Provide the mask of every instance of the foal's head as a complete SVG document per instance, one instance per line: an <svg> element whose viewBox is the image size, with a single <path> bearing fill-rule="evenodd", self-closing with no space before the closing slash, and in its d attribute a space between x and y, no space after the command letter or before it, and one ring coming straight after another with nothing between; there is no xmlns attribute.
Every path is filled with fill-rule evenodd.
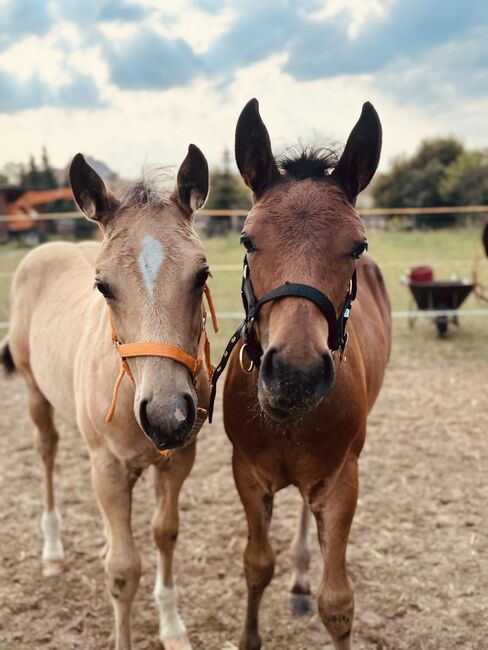
<svg viewBox="0 0 488 650"><path fill-rule="evenodd" d="M206 159L197 147L190 145L188 153L179 170L175 189L172 193L162 194L149 184L139 183L120 201L105 186L102 180L79 153L74 159L70 171L70 179L76 201L87 217L99 223L104 234L95 269L95 286L110 308L118 336L122 342L159 342L177 346L195 358L201 325L202 293L209 271L202 245L193 228L193 214L204 204L208 190L208 168ZM186 367L170 359L158 357L136 357L130 360L130 367L136 384L134 411L138 423L158 449L178 447L186 442L196 419L197 398L191 375ZM107 385L107 400L113 387ZM110 333L107 319L107 340Z"/></svg>
<svg viewBox="0 0 488 650"><path fill-rule="evenodd" d="M358 122L352 131L340 159L331 161L331 156L307 151L277 163L272 153L269 135L259 113L257 100L251 100L244 109L237 124L235 149L237 164L244 180L253 193L253 206L244 225L241 241L246 250L251 282L257 299L286 282L307 284L323 292L331 301L339 315L358 259L367 246L362 222L354 207L357 195L368 185L377 167L381 145L381 125L372 104L365 103ZM334 359L328 346L328 322L315 304L305 298L287 297L263 305L254 328L263 351L259 373L258 394L261 408L274 419L289 419L314 408L333 386L335 377Z"/></svg>

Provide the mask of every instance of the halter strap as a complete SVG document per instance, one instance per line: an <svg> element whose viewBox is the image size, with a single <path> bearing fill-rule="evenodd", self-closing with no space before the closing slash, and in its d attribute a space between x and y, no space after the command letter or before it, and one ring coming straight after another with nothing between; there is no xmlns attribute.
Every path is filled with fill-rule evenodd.
<svg viewBox="0 0 488 650"><path fill-rule="evenodd" d="M209 380L212 376L213 368L211 364L209 341L206 332L206 309L202 302L202 322L196 357L192 357L179 347L169 344L148 342L122 343L118 336L110 307L107 312L111 329L111 335L113 344L120 356L119 372L115 382L112 400L105 419L106 423L112 421L116 406L120 384L126 373L135 388L135 381L126 358L145 356L151 356L167 358L171 359L186 367L192 377L194 383L205 361ZM212 322L215 332L219 330L211 294L206 284L204 290L211 316Z"/></svg>

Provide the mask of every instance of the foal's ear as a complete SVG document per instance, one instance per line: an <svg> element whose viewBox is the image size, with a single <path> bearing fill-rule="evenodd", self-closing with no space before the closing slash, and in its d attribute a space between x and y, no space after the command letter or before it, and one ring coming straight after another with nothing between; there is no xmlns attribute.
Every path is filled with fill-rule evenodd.
<svg viewBox="0 0 488 650"><path fill-rule="evenodd" d="M235 137L235 150L236 162L242 177L246 184L252 191L256 199L260 197L270 185L278 179L280 175L272 151L269 135L259 113L259 105L257 99L251 99L243 109L237 123Z"/></svg>
<svg viewBox="0 0 488 650"><path fill-rule="evenodd" d="M354 205L358 194L369 184L377 168L380 156L382 140L382 129L378 115L370 101L363 104L361 114L348 139L343 153L332 175L340 182L344 189L350 202Z"/></svg>
<svg viewBox="0 0 488 650"><path fill-rule="evenodd" d="M182 207L188 212L192 214L203 206L207 198L209 187L209 170L207 161L201 150L193 144L190 143L187 154L178 171L177 178L177 186L175 192L176 198Z"/></svg>
<svg viewBox="0 0 488 650"><path fill-rule="evenodd" d="M106 187L102 179L95 171L85 160L82 154L78 153L73 159L70 167L69 176L71 186L74 196L76 202L87 218L103 225L107 223L113 215L119 205L118 201L115 197Z"/></svg>

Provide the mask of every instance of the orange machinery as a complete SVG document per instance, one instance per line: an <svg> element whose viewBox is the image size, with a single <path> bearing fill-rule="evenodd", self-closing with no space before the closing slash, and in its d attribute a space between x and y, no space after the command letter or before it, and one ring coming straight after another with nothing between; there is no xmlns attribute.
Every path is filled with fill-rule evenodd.
<svg viewBox="0 0 488 650"><path fill-rule="evenodd" d="M73 200L73 194L70 187L46 190L27 190L20 195L16 200L7 204L6 214L17 217L8 222L9 231L14 232L24 232L34 227L38 217L38 213L34 207L60 200Z"/></svg>

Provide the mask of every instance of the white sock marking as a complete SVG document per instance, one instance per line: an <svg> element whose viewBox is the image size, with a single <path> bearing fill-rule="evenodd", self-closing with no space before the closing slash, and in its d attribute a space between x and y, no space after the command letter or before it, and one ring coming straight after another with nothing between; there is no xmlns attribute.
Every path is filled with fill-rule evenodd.
<svg viewBox="0 0 488 650"><path fill-rule="evenodd" d="M41 527L44 537L44 542L42 556L43 560L60 560L64 559L64 551L60 535L61 527L61 514L56 510L48 511L44 512L41 519Z"/></svg>
<svg viewBox="0 0 488 650"><path fill-rule="evenodd" d="M148 235L143 238L143 246L138 258L139 265L148 293L152 296L154 288L154 284L160 267L164 260L165 256L162 244L156 239L153 237Z"/></svg>
<svg viewBox="0 0 488 650"><path fill-rule="evenodd" d="M186 633L186 628L177 610L177 589L174 587L164 587L158 561L158 566L154 591L154 597L158 605L160 614L160 640L168 639L185 635Z"/></svg>

